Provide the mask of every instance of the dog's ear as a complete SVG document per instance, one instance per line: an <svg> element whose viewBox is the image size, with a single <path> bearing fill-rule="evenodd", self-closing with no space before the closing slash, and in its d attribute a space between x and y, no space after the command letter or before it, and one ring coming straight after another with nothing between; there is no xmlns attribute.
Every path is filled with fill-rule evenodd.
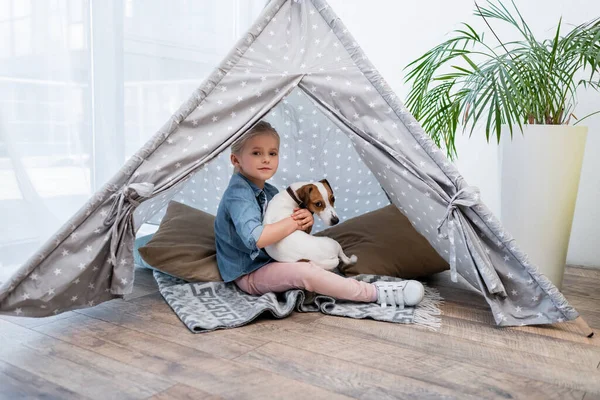
<svg viewBox="0 0 600 400"><path fill-rule="evenodd" d="M296 192L297 198L301 201L306 205L308 205L310 199L310 195L315 188L316 190L316 187L312 184L308 184L299 188Z"/></svg>
<svg viewBox="0 0 600 400"><path fill-rule="evenodd" d="M319 181L321 183L327 187L325 188L328 188L330 193L334 193L333 192L332 188L327 179L323 179Z"/></svg>

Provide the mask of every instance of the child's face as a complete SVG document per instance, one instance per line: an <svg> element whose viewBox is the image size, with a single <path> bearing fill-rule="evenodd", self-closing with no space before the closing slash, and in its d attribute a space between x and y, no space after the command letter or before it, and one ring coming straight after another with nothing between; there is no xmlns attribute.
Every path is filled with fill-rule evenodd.
<svg viewBox="0 0 600 400"><path fill-rule="evenodd" d="M231 162L247 177L259 182L263 182L271 178L277 170L279 161L279 140L272 134L266 133L255 136L247 141L244 145L239 155L231 155Z"/></svg>

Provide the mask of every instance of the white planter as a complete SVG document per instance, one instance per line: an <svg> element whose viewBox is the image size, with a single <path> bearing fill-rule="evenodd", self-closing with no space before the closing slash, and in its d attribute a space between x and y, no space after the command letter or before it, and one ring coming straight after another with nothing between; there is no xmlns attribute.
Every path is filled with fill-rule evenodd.
<svg viewBox="0 0 600 400"><path fill-rule="evenodd" d="M527 125L522 134L517 126L511 141L508 127L503 127L502 137L499 148L500 198L500 218L505 228L515 239L517 244L552 282L561 289L578 189L587 133L587 127L544 125Z"/></svg>

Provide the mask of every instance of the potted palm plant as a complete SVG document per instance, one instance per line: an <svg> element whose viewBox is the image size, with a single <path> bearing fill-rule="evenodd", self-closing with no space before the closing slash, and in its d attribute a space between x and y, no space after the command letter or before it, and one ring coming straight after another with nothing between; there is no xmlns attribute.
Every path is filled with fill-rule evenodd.
<svg viewBox="0 0 600 400"><path fill-rule="evenodd" d="M578 124L599 111L578 119L574 114L578 89L600 90L600 18L574 27L566 33L561 18L551 38L538 40L513 2L511 9L498 1L490 1L484 6L475 5L474 15L480 18L491 35L486 36L467 24L454 31L450 39L436 46L408 65L406 79L412 86L405 104L439 147L444 148L451 159L458 157L454 141L458 131L473 133L484 130L488 143L493 137L499 145L500 197L500 219L535 264L560 288L562 282L587 132L587 128ZM503 42L493 27L494 23L508 24L519 35L519 39Z"/></svg>

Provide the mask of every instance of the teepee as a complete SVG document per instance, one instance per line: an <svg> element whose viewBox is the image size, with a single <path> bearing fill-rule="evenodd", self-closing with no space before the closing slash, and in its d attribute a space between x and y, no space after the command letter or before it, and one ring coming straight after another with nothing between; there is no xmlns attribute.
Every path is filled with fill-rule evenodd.
<svg viewBox="0 0 600 400"><path fill-rule="evenodd" d="M231 172L225 156L229 146L260 119L268 119L282 135L282 161L276 184L281 187L294 181L327 177L340 195L343 219L389 204L394 203L449 264L453 281L459 274L484 295L499 326L557 323L578 318L577 312L550 281L538 271L480 199L477 189L468 185L397 98L324 0L272 0L248 32L244 35L214 72L114 177L0 288L0 314L40 317L91 306L131 293L134 276L132 252L135 233L144 221L159 221L168 201L173 198L213 213Z"/></svg>

